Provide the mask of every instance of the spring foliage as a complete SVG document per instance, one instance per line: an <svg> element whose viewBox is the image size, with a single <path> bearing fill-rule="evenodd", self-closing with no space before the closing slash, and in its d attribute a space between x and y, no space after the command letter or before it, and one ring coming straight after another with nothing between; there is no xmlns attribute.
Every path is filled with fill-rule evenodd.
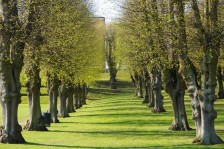
<svg viewBox="0 0 224 149"><path fill-rule="evenodd" d="M52 76L52 77L56 77L61 80L75 84L81 82L92 83L101 71L102 70L104 41L104 36L102 32L104 31L103 25L97 25L97 19L93 17L86 3L81 0L72 1L58 0L51 1L49 0L45 0L41 5L38 20L34 21L37 27L32 36L39 35L43 41L39 44L40 48L35 52L36 57L39 59L43 80L46 80L45 77L46 72ZM28 56L32 51L26 50L25 56ZM30 59L26 61L27 64L33 61Z"/></svg>

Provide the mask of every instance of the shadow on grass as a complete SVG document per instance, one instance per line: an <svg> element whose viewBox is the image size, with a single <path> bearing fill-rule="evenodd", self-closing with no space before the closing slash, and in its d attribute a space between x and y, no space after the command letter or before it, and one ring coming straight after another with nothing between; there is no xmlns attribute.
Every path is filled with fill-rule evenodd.
<svg viewBox="0 0 224 149"><path fill-rule="evenodd" d="M102 125L103 127L103 125L107 126L105 125L120 126L127 126L127 127L132 125L137 127L141 127L141 126L143 127L151 125L162 126L163 126L167 127L167 131L169 127L169 122L171 126L172 121L166 120L168 121L163 120L154 122L153 121L141 120L136 120L134 119L130 121L125 121L109 122L68 122L66 123L80 124L95 125Z"/></svg>
<svg viewBox="0 0 224 149"><path fill-rule="evenodd" d="M81 131L73 131L57 130L53 130L50 132L65 133L69 133L82 134L95 135L93 136L100 135L109 135L114 137L127 136L131 137L132 136L147 137L151 136L158 137L174 137L179 136L183 137L184 136L191 137L195 136L194 131L189 131L191 132L186 133L183 131L168 131L170 130L164 131L139 131L135 130L129 131L122 131L118 130L114 131L113 130L101 131L91 131L87 132Z"/></svg>
<svg viewBox="0 0 224 149"><path fill-rule="evenodd" d="M121 80L123 81L118 80L116 83L118 88L123 88L121 89L128 88L132 88L132 83L128 81L125 81ZM110 88L110 85L109 80L98 80L94 86L96 87L105 88Z"/></svg>
<svg viewBox="0 0 224 149"><path fill-rule="evenodd" d="M127 113L106 113L102 114L92 114L78 115L73 117L111 117L124 118L128 117L143 118L148 117L148 118L152 117L156 118L157 117L167 116L167 114L165 113L147 113L149 114L145 113L140 114L138 113L139 114Z"/></svg>
<svg viewBox="0 0 224 149"><path fill-rule="evenodd" d="M105 88L90 88L89 92L90 91L92 93L94 93L100 95L100 94L107 95L118 95L116 94L121 93L123 92L119 89L114 90Z"/></svg>
<svg viewBox="0 0 224 149"><path fill-rule="evenodd" d="M36 143L28 142L24 145L28 146L33 145L41 147L47 147L64 148L80 148L97 149L106 149L104 148L111 149L129 149L127 148L134 149L140 149L157 148L178 148L176 149L183 148L189 148L193 149L204 148L202 149L208 148L212 148L215 146L206 146L194 144L185 144L170 146L155 146L157 145L153 146L154 145L150 146L125 146L111 147L107 146L105 147L89 146L77 146L79 145L73 146L66 145L54 144L46 144ZM222 148L221 145L220 148Z"/></svg>
<svg viewBox="0 0 224 149"><path fill-rule="evenodd" d="M81 148L96 149L106 149L104 148L111 149L119 149L117 148L122 149L126 149L130 148L132 149L132 148L136 149L137 148L141 149L142 147L142 149L151 148L162 148L166 146L144 146L140 147L142 146L137 147L139 146L133 147L129 146L123 147L102 147L86 146L74 146L64 145L48 144L34 143L28 142L24 145L33 145L38 146L42 147L40 146L46 147L46 146L50 147L61 148Z"/></svg>
<svg viewBox="0 0 224 149"><path fill-rule="evenodd" d="M94 87L95 88L90 88L89 92L94 94L101 95L116 95L122 93L122 94L127 93L133 93L134 91L135 90L131 88L133 88L131 83L130 82L120 81L117 82L118 89L110 89L109 81L97 81Z"/></svg>

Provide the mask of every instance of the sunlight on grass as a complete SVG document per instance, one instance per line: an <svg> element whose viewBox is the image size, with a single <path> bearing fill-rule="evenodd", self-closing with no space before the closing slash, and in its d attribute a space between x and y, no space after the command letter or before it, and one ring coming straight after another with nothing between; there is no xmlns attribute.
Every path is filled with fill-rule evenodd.
<svg viewBox="0 0 224 149"><path fill-rule="evenodd" d="M165 99L164 103L167 113L152 114L150 109L145 106L147 105L141 104L143 99L138 99L134 97L133 90L130 82L118 80L119 90L110 90L105 77L102 81L98 81L95 87L90 89L90 93L88 97L88 104L79 109L75 113L71 113L69 118L59 119L61 123L51 125L48 132L31 132L23 131L23 135L28 143L24 145L10 145L0 144L0 149L6 149L10 148L15 149L21 149L70 148L112 148L110 149L119 148L224 148L224 145L204 146L195 145L191 143L195 135L195 131L181 132L167 130L172 121L172 112L170 100L167 94L163 92ZM216 108L218 112L218 117L216 120L216 127L218 135L224 138L224 131L223 127L224 121L224 114L223 110L224 104L224 100L217 100L215 109ZM23 125L29 116L28 112L27 97L22 97L23 101L19 108L19 122ZM189 123L193 129L194 127L194 123L191 119L190 99L186 96L186 105ZM46 111L48 107L47 101L47 96L41 97L42 111ZM107 80L109 76L107 75Z"/></svg>

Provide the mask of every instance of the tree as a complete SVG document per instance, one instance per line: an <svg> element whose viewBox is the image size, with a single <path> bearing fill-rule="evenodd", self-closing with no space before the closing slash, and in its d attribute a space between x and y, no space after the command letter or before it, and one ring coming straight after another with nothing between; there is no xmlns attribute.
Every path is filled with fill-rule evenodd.
<svg viewBox="0 0 224 149"><path fill-rule="evenodd" d="M49 95L51 94L49 98L50 102L49 111L54 112L54 115L56 115L55 111L57 111L56 106L57 101L57 97L59 94L60 103L60 107L58 111L59 116L66 117L68 116L68 112L74 112L73 104L78 103L77 108L81 107L84 102L82 100L82 85L93 82L95 78L99 73L100 67L102 67L102 59L103 51L101 45L103 42L101 37L97 38L98 31L95 22L95 18L92 18L89 10L86 4L82 0L74 1L68 1L58 0L56 1L50 1L50 6L46 8L46 12L43 17L43 21L45 24L42 28L42 32L44 39L44 43L42 47L43 58L42 65L42 69L47 70L48 76ZM77 102L72 102L76 99L78 99Z"/></svg>
<svg viewBox="0 0 224 149"><path fill-rule="evenodd" d="M48 112L52 113L51 114L51 122L54 123L58 123L59 121L57 116L58 114L57 107L57 103L59 94L58 90L60 83L60 79L59 81L57 76L52 74L53 75L49 76L51 74L46 75L48 76L47 82L47 86L49 98L49 105Z"/></svg>
<svg viewBox="0 0 224 149"><path fill-rule="evenodd" d="M114 29L111 27L110 26L107 32L106 47L106 51L107 63L109 67L110 77L110 83L111 89L115 89L117 88L116 83L117 66L115 54L116 47L115 46L115 39L114 35L115 37Z"/></svg>
<svg viewBox="0 0 224 149"><path fill-rule="evenodd" d="M202 82L201 86L198 86L197 81L197 77L192 65L188 57L187 52L188 51L185 24L186 26L184 15L184 5L182 1L178 1L174 0L177 10L176 12L178 28L178 47L180 50L179 58L180 66L180 72L184 79L188 88L188 91L192 101L193 117L195 121L196 127L196 137L194 141L195 143L206 144L215 144L223 142L221 138L217 136L215 132L214 123L215 118L217 117L217 113L214 109L214 103L216 99L215 93L216 81L216 73L218 61L220 46L220 35L218 23L219 18L217 14L218 14L218 8L219 0L204 0L205 11L204 26L201 17L201 12L199 11L198 2L195 0L191 0L192 10L193 8L194 14L195 26L198 31L197 33L200 38L199 44L201 44L203 52L203 59L201 63L202 69Z"/></svg>
<svg viewBox="0 0 224 149"><path fill-rule="evenodd" d="M161 93L162 86L161 75L161 68L162 59L159 57L161 53L160 39L160 30L161 26L158 28L160 22L157 7L148 1L142 0L134 1L130 0L126 2L124 13L124 20L121 24L124 31L121 35L125 35L122 40L126 43L124 48L127 49L126 54L128 57L128 62L130 66L134 71L141 75L141 84L144 77L144 73L142 72L146 72L149 74L151 82L150 85L151 92L151 96L147 96L152 99L148 100L154 100L154 105L153 112L164 112L165 110L163 107L163 97ZM156 21L151 21L155 18ZM154 36L153 33L157 33ZM135 86L137 83L135 80ZM134 75L133 76L134 79Z"/></svg>
<svg viewBox="0 0 224 149"><path fill-rule="evenodd" d="M35 130L38 131L47 131L47 129L44 123L44 119L42 115L40 101L40 90L41 84L40 71L41 51L41 44L43 44L43 38L41 34L41 29L40 18L42 13L44 13L43 7L44 3L41 1L35 1L37 2L33 2L34 8L32 9L36 10L32 12L33 17L31 21L30 22L30 28L32 28L32 32L27 39L26 46L24 53L25 57L24 59L27 78L27 84L26 82L28 99L29 103L30 117L24 129L31 131Z"/></svg>
<svg viewBox="0 0 224 149"><path fill-rule="evenodd" d="M31 0L29 7L25 10L27 10L28 14L26 21L21 21L23 17L19 16L19 4L22 5L22 1L12 0L5 0L1 2L2 13L0 21L2 27L1 30L1 57L2 57L0 61L1 65L0 71L1 75L0 79L1 85L1 98L3 125L2 123L0 138L0 142L5 143L26 143L21 133L22 129L18 122L17 114L18 112L18 106L21 101L20 88L20 75L23 65L23 53L25 45L25 41L28 35L32 32L32 28L30 28L31 24L29 23L33 20L34 4L32 0Z"/></svg>
<svg viewBox="0 0 224 149"><path fill-rule="evenodd" d="M163 74L165 90L169 95L171 99L172 103L173 113L174 118L172 123L170 127L171 130L191 130L188 123L187 118L186 110L185 109L184 98L186 87L186 85L183 79L183 78L178 71L179 67L178 55L177 54L175 49L176 45L176 36L177 32L176 29L177 27L175 22L173 10L174 8L173 1L169 3L162 2L163 4L165 3L165 6L169 6L162 9L169 15L168 20L165 21L170 23L168 23L168 28L166 28L167 32L169 32L168 37L163 35L163 39L162 41L167 45L163 47L167 52L168 56L164 58L167 59L167 62L163 69Z"/></svg>

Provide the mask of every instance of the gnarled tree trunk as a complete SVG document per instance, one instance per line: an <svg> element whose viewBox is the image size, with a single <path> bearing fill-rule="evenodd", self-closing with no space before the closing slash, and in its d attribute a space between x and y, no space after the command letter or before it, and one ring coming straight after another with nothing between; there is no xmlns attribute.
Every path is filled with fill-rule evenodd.
<svg viewBox="0 0 224 149"><path fill-rule="evenodd" d="M171 130L191 130L191 129L188 124L186 111L185 109L184 98L186 86L184 81L181 75L179 74L177 69L175 68L168 70L167 68L164 72L164 73L165 89L167 93L168 93L170 97L172 102L173 112L174 118L172 123L170 127Z"/></svg>
<svg viewBox="0 0 224 149"><path fill-rule="evenodd" d="M200 39L200 43L203 48L203 54L204 52L203 60L201 64L202 68L202 82L201 89L197 84L197 77L195 73L195 69L193 69L192 64L187 56L187 45L185 25L184 14L184 6L182 1L178 1L176 0L177 8L176 14L179 28L178 29L179 34L178 41L178 45L182 52L179 54L180 70L179 70L185 81L188 88L189 93L192 100L193 118L196 124L196 137L193 142L208 145L214 144L223 143L222 139L216 134L214 126L214 121L217 116L217 113L214 109L214 103L216 99L215 91L216 83L216 74L219 54L220 42L218 28L217 23L218 15L217 17L218 5L218 0L212 0L205 1L205 5L206 17L206 27L204 27L202 23L199 9L196 0L191 0L194 13L196 26L198 30Z"/></svg>
<svg viewBox="0 0 224 149"><path fill-rule="evenodd" d="M17 2L16 0L9 1L7 0L0 2L1 8L1 12L0 23L1 27L0 34L0 89L0 101L2 108L2 125L0 128L0 143L26 143L21 133L22 127L18 123L18 106L21 102L21 98L20 89L21 88L20 81L20 76L23 65L23 53L25 45L23 41L23 36L18 15Z"/></svg>
<svg viewBox="0 0 224 149"><path fill-rule="evenodd" d="M3 143L8 143L12 144L17 143L25 143L25 140L21 134L22 128L19 124L17 114L18 116L18 106L21 102L21 96L20 91L21 87L20 82L20 74L22 69L23 63L23 59L22 52L25 46L25 44L23 43L19 43L16 45L14 53L15 55L13 63L10 62L6 54L10 51L9 50L8 39L3 38L4 43L2 47L1 48L0 53L2 58L0 61L0 82L1 100L0 100L2 108L2 125L0 128L0 142ZM17 51L19 53L15 54Z"/></svg>

